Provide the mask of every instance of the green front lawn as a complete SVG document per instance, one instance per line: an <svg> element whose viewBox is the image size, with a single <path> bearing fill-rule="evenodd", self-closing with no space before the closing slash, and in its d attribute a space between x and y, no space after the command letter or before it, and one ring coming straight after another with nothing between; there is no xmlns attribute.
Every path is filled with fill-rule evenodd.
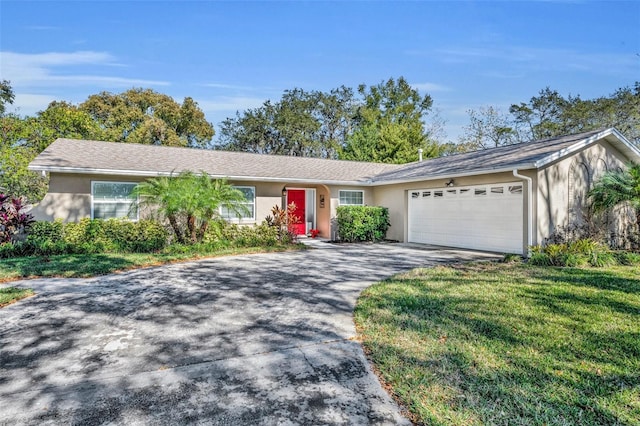
<svg viewBox="0 0 640 426"><path fill-rule="evenodd" d="M438 425L520 424L535 425L640 425L640 273L637 267L615 267L594 269L544 268L518 264L489 264L483 263L431 269L418 269L372 286L361 295L354 313L357 327L364 346L382 380L418 423Z"/></svg>
<svg viewBox="0 0 640 426"><path fill-rule="evenodd" d="M300 245L279 246L224 248L209 251L203 250L203 246L183 246L182 252L168 250L158 253L116 253L84 254L45 256L34 256L0 259L0 283L19 279L45 277L87 277L106 274L118 271L210 257L254 253L282 251L305 248Z"/></svg>
<svg viewBox="0 0 640 426"><path fill-rule="evenodd" d="M0 288L0 308L15 302L19 300L30 296L34 294L31 289L23 289L12 287L7 287L3 288Z"/></svg>

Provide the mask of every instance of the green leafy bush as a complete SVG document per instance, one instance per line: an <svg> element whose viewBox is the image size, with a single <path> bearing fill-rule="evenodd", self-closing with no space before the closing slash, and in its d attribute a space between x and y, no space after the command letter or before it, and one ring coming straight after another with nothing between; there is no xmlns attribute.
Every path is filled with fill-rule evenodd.
<svg viewBox="0 0 640 426"><path fill-rule="evenodd" d="M281 235L278 228L269 225L265 222L254 226L242 226L227 223L223 226L214 231L209 231L205 237L204 241L208 243L215 243L227 247L242 247L275 246L281 244L289 244L291 241L281 239Z"/></svg>
<svg viewBox="0 0 640 426"><path fill-rule="evenodd" d="M107 252L153 252L161 250L167 245L168 231L159 223L152 220L143 220L136 222L112 219L108 220L98 220L84 219L77 223L64 223L59 220L52 222L36 222L31 226L26 241L1 244L0 249L0 258L36 255L44 256L66 254L89 254Z"/></svg>
<svg viewBox="0 0 640 426"><path fill-rule="evenodd" d="M337 208L337 223L339 238L344 241L351 242L374 241L379 241L383 240L390 225L388 209L383 207L365 206L341 206Z"/></svg>
<svg viewBox="0 0 640 426"><path fill-rule="evenodd" d="M613 257L614 256L618 264L623 265L630 265L628 266L636 265L640 265L640 253L638 253L627 251L618 251L613 253Z"/></svg>

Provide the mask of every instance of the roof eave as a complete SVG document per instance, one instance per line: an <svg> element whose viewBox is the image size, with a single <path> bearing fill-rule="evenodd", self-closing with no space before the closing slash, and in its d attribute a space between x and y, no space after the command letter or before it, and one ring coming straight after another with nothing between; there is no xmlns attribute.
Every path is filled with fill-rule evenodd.
<svg viewBox="0 0 640 426"><path fill-rule="evenodd" d="M640 159L640 151L615 128L608 128L588 138L586 138L566 148L553 153L539 160L535 164L535 168L542 168L554 162L566 157L595 143L610 136L614 136L618 142L617 147L622 152L631 160L638 162Z"/></svg>
<svg viewBox="0 0 640 426"><path fill-rule="evenodd" d="M373 181L372 186L378 186L409 183L434 180L439 179L447 179L459 177L500 173L511 173L514 169L519 170L535 169L536 167L534 163L521 163L519 164L515 164L507 167L484 169L460 173L450 172L446 173L429 175L404 179L389 180L381 181Z"/></svg>
<svg viewBox="0 0 640 426"><path fill-rule="evenodd" d="M28 169L32 171L39 171L51 173L85 174L142 177L148 178L153 177L177 175L173 172L136 170L104 169L73 167L63 167L35 165L29 165ZM371 186L371 180L356 181L346 180L329 180L315 179L293 178L267 177L259 176L244 176L222 175L207 173L213 178L221 179L223 178L232 181L256 181L286 183L309 184L337 185L350 186Z"/></svg>

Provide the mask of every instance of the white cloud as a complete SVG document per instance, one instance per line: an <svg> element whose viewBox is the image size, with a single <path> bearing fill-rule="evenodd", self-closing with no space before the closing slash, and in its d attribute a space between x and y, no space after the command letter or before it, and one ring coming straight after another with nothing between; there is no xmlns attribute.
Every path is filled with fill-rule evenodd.
<svg viewBox="0 0 640 426"><path fill-rule="evenodd" d="M57 74L55 69L66 68L75 68L83 66L120 66L112 55L106 52L80 51L68 53L58 52L51 52L36 54L27 54L3 51L0 54L0 75L11 82L12 87L17 88L48 87L58 87L62 85L99 85L103 87L125 87L137 85L166 86L170 84L165 81L150 80L104 75L92 75L84 72Z"/></svg>

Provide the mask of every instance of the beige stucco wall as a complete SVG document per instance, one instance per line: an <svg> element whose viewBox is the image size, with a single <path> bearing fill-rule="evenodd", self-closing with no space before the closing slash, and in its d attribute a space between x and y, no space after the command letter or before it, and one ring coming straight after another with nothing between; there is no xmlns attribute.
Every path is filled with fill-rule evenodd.
<svg viewBox="0 0 640 426"><path fill-rule="evenodd" d="M60 219L66 222L72 222L91 217L91 181L139 182L144 179L126 176L51 173L48 191L43 200L32 209L32 213L37 220L51 220ZM283 203L282 191L283 187L294 188L316 188L316 226L320 231L320 236L329 238L331 234L331 192L325 185L286 185L282 183L269 183L253 181L230 181L234 185L255 187L256 195L256 211L255 220L245 221L240 222L244 224L260 223L271 213L271 209L276 205L282 207ZM322 208L321 197L325 200ZM146 216L142 212L140 216Z"/></svg>
<svg viewBox="0 0 640 426"><path fill-rule="evenodd" d="M74 222L84 218L91 218L91 181L139 182L142 179L129 177L105 175L90 175L55 173L50 173L49 188L47 193L43 199L31 210L36 220L46 220L51 221L55 219L61 219L66 222Z"/></svg>
<svg viewBox="0 0 640 426"><path fill-rule="evenodd" d="M444 187L451 178L441 178L416 182L381 186L375 186L373 192L373 204L387 207L389 210L391 226L387 234L387 238L402 241L407 241L408 230L407 217L407 213L408 203L407 194L409 190L440 188ZM454 181L456 187L497 183L517 182L521 180L513 176L513 173L494 173L484 175L453 177ZM526 230L527 210L526 183L525 181L524 203L523 210L525 213L523 216L523 241L527 242ZM535 179L535 173L528 171L520 172Z"/></svg>
<svg viewBox="0 0 640 426"><path fill-rule="evenodd" d="M623 167L628 160L616 149L607 142L603 140L569 157L554 163L538 171L537 206L538 226L536 233L538 244L550 236L557 227L565 227L575 222L576 210L580 208L575 203L585 206L587 202L586 194L596 179L605 171ZM584 165L588 171L588 179L584 181L576 181L570 182L570 176L579 165ZM623 227L628 218L629 211L623 210L614 215L613 227ZM570 215L570 208L575 212Z"/></svg>

